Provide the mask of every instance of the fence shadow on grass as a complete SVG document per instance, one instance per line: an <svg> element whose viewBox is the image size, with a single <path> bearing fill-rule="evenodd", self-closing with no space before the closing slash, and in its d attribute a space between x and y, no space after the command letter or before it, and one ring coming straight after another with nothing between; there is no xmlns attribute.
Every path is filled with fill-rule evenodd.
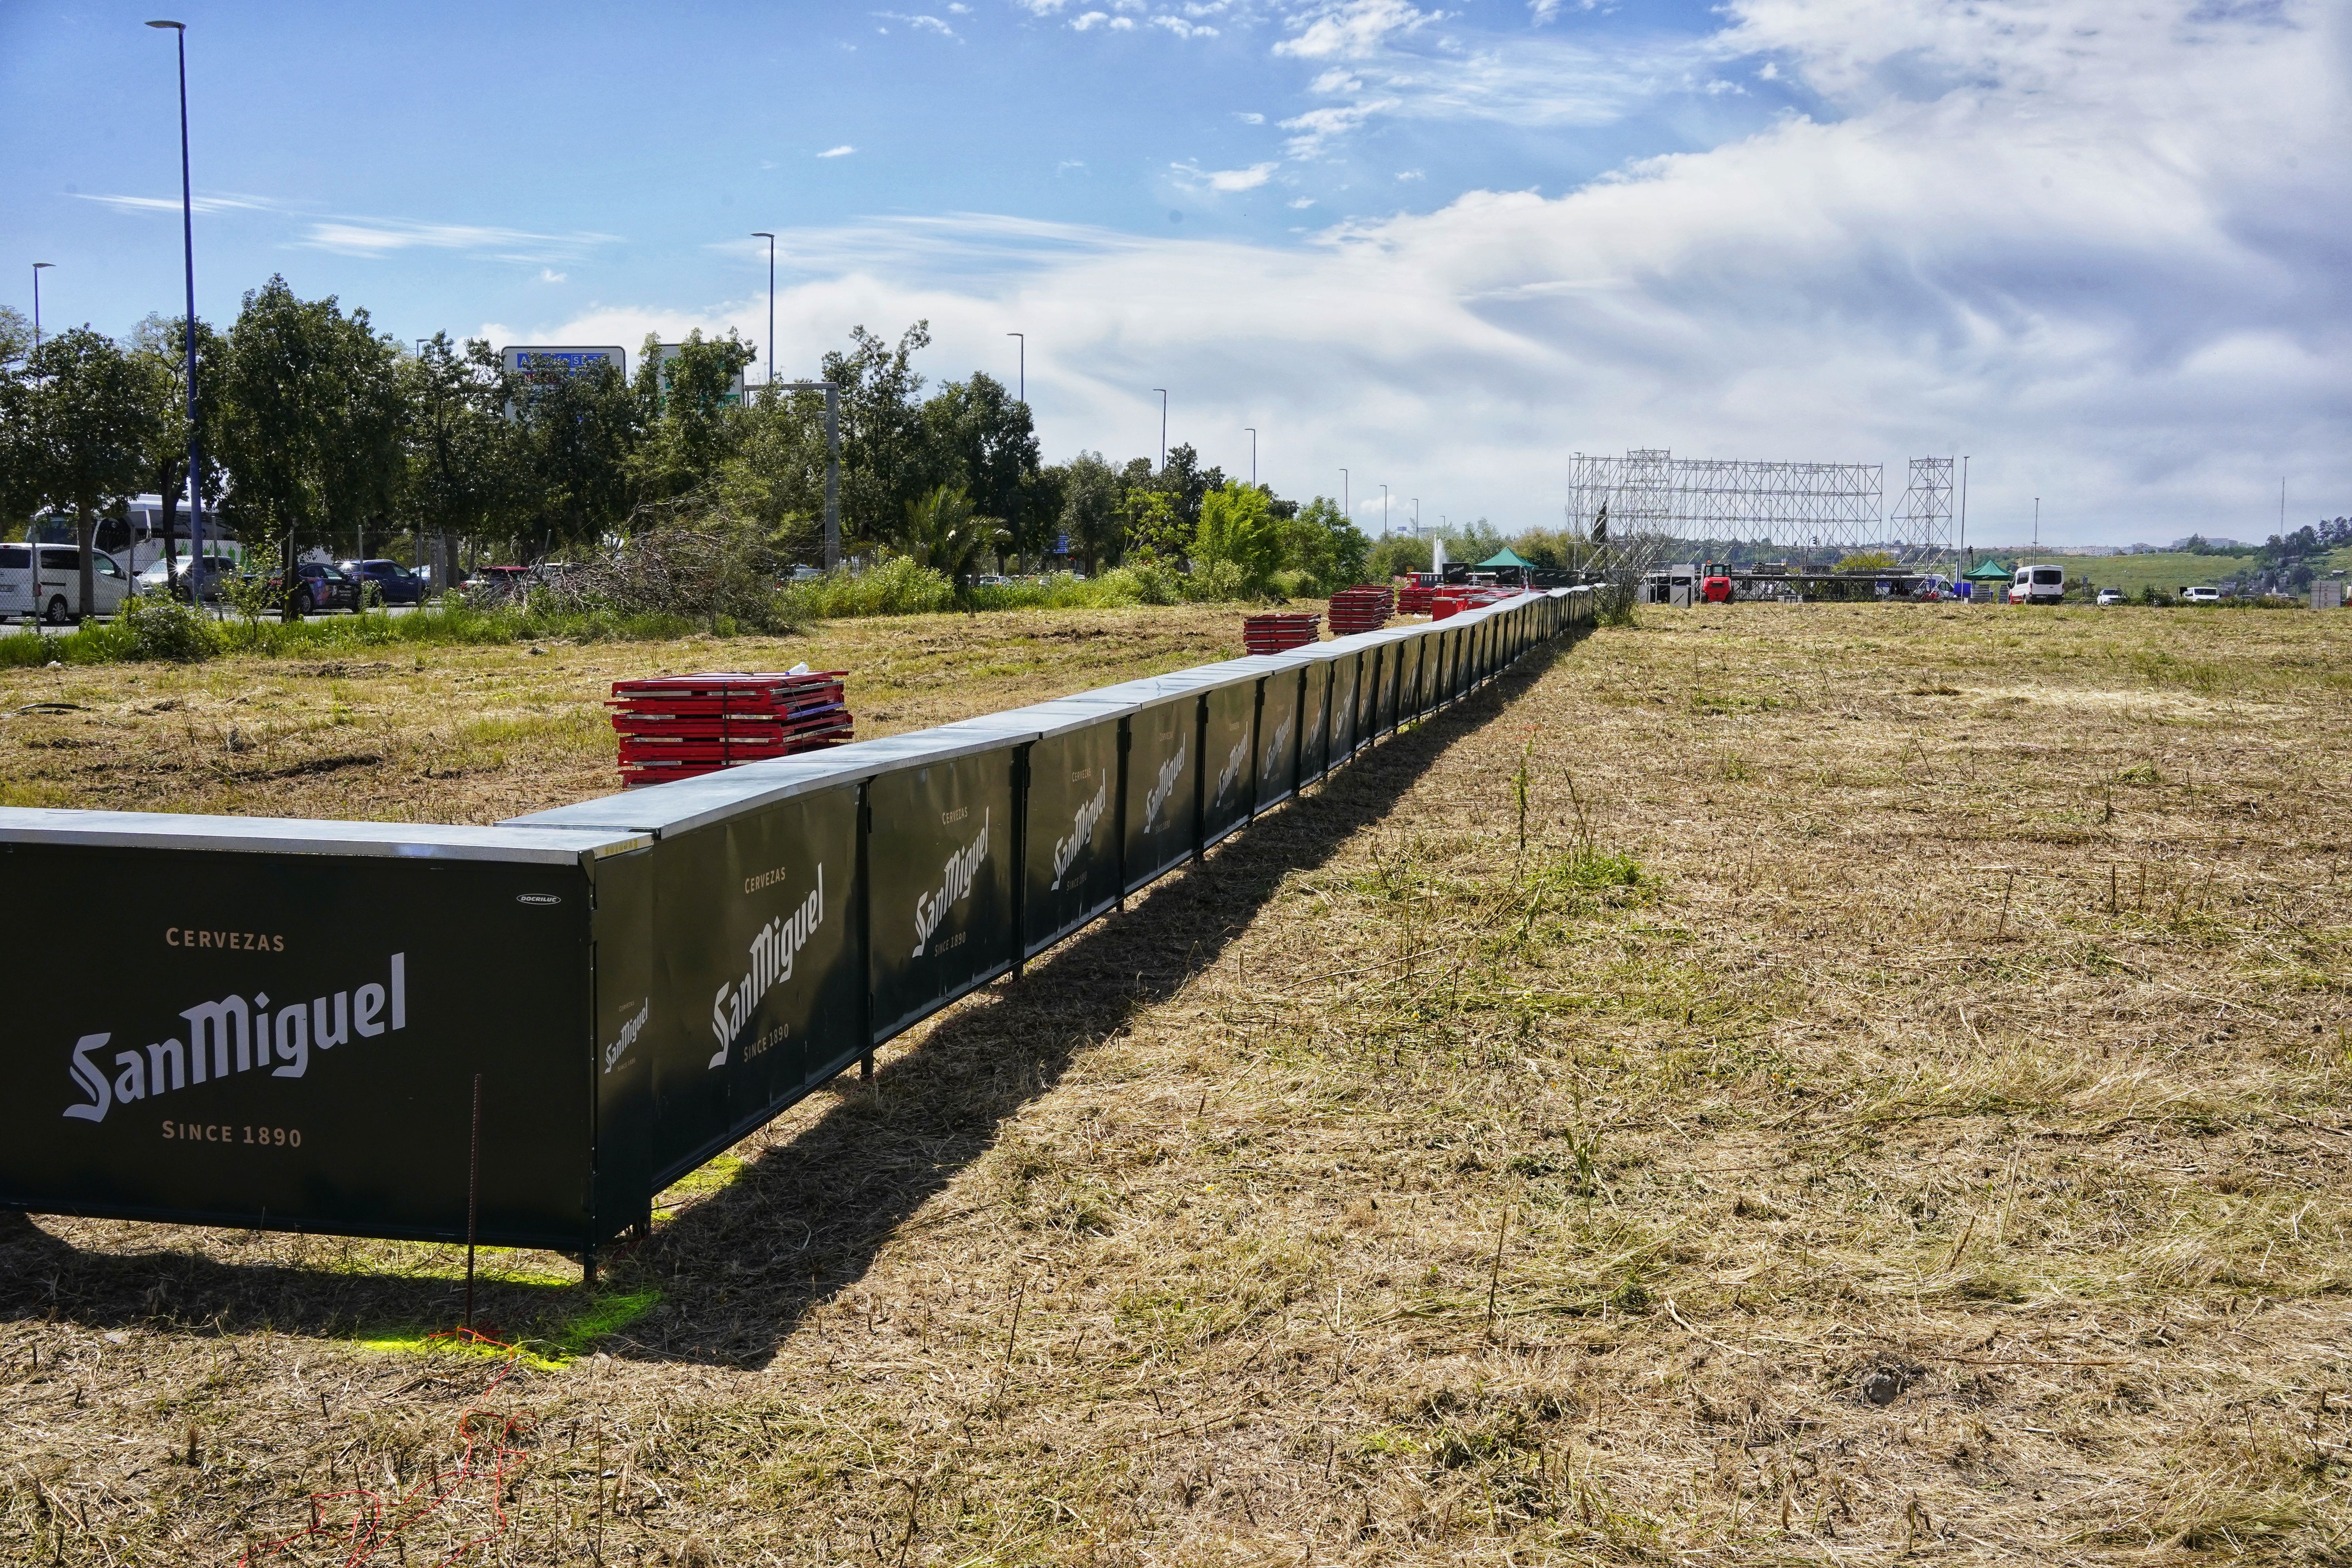
<svg viewBox="0 0 2352 1568"><path fill-rule="evenodd" d="M881 1067L870 1089L852 1086L806 1130L765 1150L722 1189L686 1206L612 1269L613 1290L657 1282L660 1302L602 1345L618 1356L759 1366L809 1312L860 1280L887 1238L991 1145L1005 1119L1053 1089L1074 1058L1214 963L1287 874L1322 865L1355 833L1380 821L1454 741L1490 721L1571 642L1536 648L1488 689L1377 746L1327 784L1261 819L1185 873L1172 876L1033 963L1023 981L1000 984L941 1016L917 1045ZM240 1263L230 1247L198 1250L175 1243L184 1231L140 1232L139 1247L79 1247L16 1215L0 1215L0 1321L57 1317L100 1329L155 1322L330 1336L457 1321L463 1288L444 1270L426 1276L383 1272L373 1243L247 1236L259 1258ZM569 1280L486 1278L477 1286L481 1321L538 1338L559 1337L586 1304Z"/></svg>
<svg viewBox="0 0 2352 1568"><path fill-rule="evenodd" d="M759 1365L810 1310L857 1284L884 1242L992 1143L1007 1118L1052 1089L1080 1051L1122 1030L1137 1013L1174 994L1192 974L1215 963L1288 873L1321 866L1355 833L1380 821L1454 741L1495 719L1511 695L1545 670L1563 642L1533 652L1495 685L1402 735L1385 740L1326 785L1259 820L1186 873L1163 879L1145 896L1033 963L1024 980L998 986L945 1016L917 1046L877 1069L872 1091L848 1094L804 1131L767 1150L722 1190L686 1208L659 1230L636 1260L662 1278L665 1303L611 1350L622 1353Z"/></svg>

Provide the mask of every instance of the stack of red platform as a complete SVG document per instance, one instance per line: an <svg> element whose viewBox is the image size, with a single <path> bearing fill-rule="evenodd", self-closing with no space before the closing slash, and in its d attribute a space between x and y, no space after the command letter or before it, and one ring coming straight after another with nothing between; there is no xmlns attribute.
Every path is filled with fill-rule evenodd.
<svg viewBox="0 0 2352 1568"><path fill-rule="evenodd" d="M612 688L613 723L620 738L620 770L625 787L698 776L731 765L831 747L853 739L853 719L845 704L842 671L782 673L716 673L616 681Z"/></svg>
<svg viewBox="0 0 2352 1568"><path fill-rule="evenodd" d="M1415 585L1399 589L1397 595L1397 610L1400 615L1430 615L1435 598L1443 590L1438 588Z"/></svg>
<svg viewBox="0 0 2352 1568"><path fill-rule="evenodd" d="M1384 586L1359 585L1333 595L1329 602L1331 629L1335 636L1343 637L1380 628L1389 618L1394 609L1395 596L1392 590Z"/></svg>
<svg viewBox="0 0 2352 1568"><path fill-rule="evenodd" d="M1279 653L1317 641L1321 616L1304 612L1272 612L1246 616L1244 628L1246 653L1253 655Z"/></svg>

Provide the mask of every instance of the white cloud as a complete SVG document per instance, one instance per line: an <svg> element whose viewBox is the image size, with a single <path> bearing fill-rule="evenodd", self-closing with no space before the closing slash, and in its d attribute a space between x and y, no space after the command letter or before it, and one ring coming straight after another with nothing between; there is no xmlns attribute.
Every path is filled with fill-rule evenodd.
<svg viewBox="0 0 2352 1568"><path fill-rule="evenodd" d="M1057 163L1055 172L1057 175L1075 171L1085 171L1088 165L1082 160L1067 159Z"/></svg>
<svg viewBox="0 0 2352 1568"><path fill-rule="evenodd" d="M1295 36L1275 45L1274 53L1307 59L1366 57L1401 35L1411 33L1440 18L1441 13L1422 11L1404 0L1339 0L1315 7L1292 21L1301 29Z"/></svg>
<svg viewBox="0 0 2352 1568"><path fill-rule="evenodd" d="M837 145L819 153L815 156L821 159L829 159L853 155L856 150L854 145L845 143Z"/></svg>
<svg viewBox="0 0 2352 1568"><path fill-rule="evenodd" d="M1276 162L1263 162L1243 169L1218 171L1205 171L1190 163L1173 163L1171 167L1179 177L1179 183L1192 190L1205 189L1221 193L1235 193L1255 189L1265 184L1278 165Z"/></svg>
<svg viewBox="0 0 2352 1568"><path fill-rule="evenodd" d="M1234 117L1244 124L1261 125L1265 122L1265 117L1262 112L1247 111L1234 111Z"/></svg>
<svg viewBox="0 0 2352 1568"><path fill-rule="evenodd" d="M1396 107L1399 100L1390 99L1313 110L1280 122L1281 128L1297 132L1286 144L1286 152L1292 158L1311 158L1320 155L1330 142L1354 131L1372 115Z"/></svg>
<svg viewBox="0 0 2352 1568"><path fill-rule="evenodd" d="M1290 208L1294 210L1304 210L1312 207L1317 205L1315 198L1302 196L1294 199L1286 204Z"/></svg>
<svg viewBox="0 0 2352 1568"><path fill-rule="evenodd" d="M161 197L77 193L76 199L91 202L124 213L166 213L177 216L183 211L182 198L178 196ZM194 213L210 214L241 210L266 211L278 209L278 204L257 198L193 197L188 205Z"/></svg>
<svg viewBox="0 0 2352 1568"><path fill-rule="evenodd" d="M1206 37L1218 37L1219 31L1216 27L1190 22L1175 16L1163 13L1151 17L1150 25L1168 30L1180 38Z"/></svg>
<svg viewBox="0 0 2352 1568"><path fill-rule="evenodd" d="M1400 182L1417 182L1425 179L1424 172L1418 170L1400 171L1394 177Z"/></svg>
<svg viewBox="0 0 2352 1568"><path fill-rule="evenodd" d="M875 16L905 24L919 31L930 31L943 37L952 38L957 37L952 26L940 17L927 14L903 14L877 11Z"/></svg>
<svg viewBox="0 0 2352 1568"><path fill-rule="evenodd" d="M1853 0L1844 13L1867 46L1789 0L1735 0L1733 47L1773 55L1797 87L1843 107L1834 123L1794 117L1726 145L1645 160L1565 195L1475 191L1433 213L1338 226L1298 246L1182 239L982 217L877 223L791 237L797 285L778 300L786 365L805 365L858 321L889 330L928 317L939 339L923 367L936 376L1001 363L1005 329L1055 344L1050 374L1031 364L1030 395L1050 457L1095 447L1117 458L1157 447L1159 384L1183 389L1171 434L1231 468L1246 458L1245 424L1269 430L1264 476L1287 495L1328 491L1346 463L1360 494L1386 480L1436 511L1517 527L1558 521L1566 453L1663 445L1688 456L1885 462L1896 489L1906 457L1971 451L1970 540L2006 543L2029 527L2032 495L2074 539L2170 538L2192 531L2260 536L2275 528L2277 475L2293 473L2294 496L2352 495L2352 97L2345 74L2352 13L2312 0L2243 17L2169 0L2145 23L2116 26L2104 0L2053 0L2033 14L1924 0ZM621 342L732 323L764 334L764 292L709 321L627 309L532 324L525 341Z"/></svg>
<svg viewBox="0 0 2352 1568"><path fill-rule="evenodd" d="M589 233L564 235L542 234L489 226L375 217L338 217L310 221L298 246L352 256L375 258L412 249L460 251L486 258L533 263L573 258L596 246L613 242L615 237Z"/></svg>
<svg viewBox="0 0 2352 1568"><path fill-rule="evenodd" d="M542 268L540 277L541 281L550 283L561 283L568 281L568 274L556 271L551 268Z"/></svg>
<svg viewBox="0 0 2352 1568"><path fill-rule="evenodd" d="M1319 74L1309 85L1308 90L1318 94L1327 95L1362 90L1363 81L1344 68L1333 68Z"/></svg>
<svg viewBox="0 0 2352 1568"><path fill-rule="evenodd" d="M1108 14L1101 11L1089 11L1079 16L1069 24L1074 30L1084 32L1090 30L1108 20Z"/></svg>
<svg viewBox="0 0 2352 1568"><path fill-rule="evenodd" d="M1137 26L1131 17L1122 16L1114 17L1109 21L1108 26L1112 30L1121 31L1131 30Z"/></svg>

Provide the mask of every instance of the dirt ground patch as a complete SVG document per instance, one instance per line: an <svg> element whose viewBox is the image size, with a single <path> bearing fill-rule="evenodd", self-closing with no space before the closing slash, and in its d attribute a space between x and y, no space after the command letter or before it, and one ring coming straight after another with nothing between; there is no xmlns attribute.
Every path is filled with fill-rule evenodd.
<svg viewBox="0 0 2352 1568"><path fill-rule="evenodd" d="M2295 615L1755 605L1663 612L1566 647L1407 734L1055 953L893 1047L870 1089L843 1081L667 1195L656 1235L591 1294L551 1256L496 1252L486 1314L530 1360L430 1347L457 1310L451 1249L41 1218L0 1251L0 1555L29 1563L219 1563L320 1519L330 1528L256 1562L433 1562L478 1538L477 1562L1003 1563L1508 1563L1696 1559L2336 1560L2352 1528L2347 1070L2347 619ZM331 796L358 765L238 784L247 803ZM958 694L953 627L904 689ZM19 787L62 753L6 747ZM318 753L390 750L390 729Z"/></svg>

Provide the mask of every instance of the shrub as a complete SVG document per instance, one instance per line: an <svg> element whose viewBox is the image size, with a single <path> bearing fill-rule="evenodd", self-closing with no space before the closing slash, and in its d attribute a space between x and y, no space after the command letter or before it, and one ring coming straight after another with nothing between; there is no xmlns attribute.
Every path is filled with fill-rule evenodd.
<svg viewBox="0 0 2352 1568"><path fill-rule="evenodd" d="M947 576L906 556L890 556L866 572L837 570L817 579L793 584L782 595L787 613L801 618L834 618L941 612L954 607L955 587Z"/></svg>
<svg viewBox="0 0 2352 1568"><path fill-rule="evenodd" d="M120 632L126 647L121 657L136 660L180 662L198 662L210 658L220 643L212 620L194 606L161 595L146 595L127 602L114 629Z"/></svg>

